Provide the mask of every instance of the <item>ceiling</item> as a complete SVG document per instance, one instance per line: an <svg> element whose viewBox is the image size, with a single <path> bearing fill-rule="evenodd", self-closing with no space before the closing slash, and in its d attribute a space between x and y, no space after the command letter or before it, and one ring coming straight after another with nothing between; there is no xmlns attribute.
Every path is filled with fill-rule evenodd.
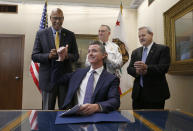
<svg viewBox="0 0 193 131"><path fill-rule="evenodd" d="M143 0L47 0L49 5L49 3L52 4L61 4L70 3L80 5L93 5L97 6L114 7L119 7L121 2L122 1L122 4L124 8L134 8L134 9L138 7L141 3ZM5 2L9 2L13 3L11 2L18 3L44 3L45 0L0 0L0 3Z"/></svg>

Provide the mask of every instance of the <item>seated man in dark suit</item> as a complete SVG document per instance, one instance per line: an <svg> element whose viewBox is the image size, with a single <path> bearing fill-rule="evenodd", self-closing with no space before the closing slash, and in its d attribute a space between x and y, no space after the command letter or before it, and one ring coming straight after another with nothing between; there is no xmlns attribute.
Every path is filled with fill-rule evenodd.
<svg viewBox="0 0 193 131"><path fill-rule="evenodd" d="M53 68L52 80L54 85L59 84L63 84L68 85L68 90L66 98L63 107L63 109L68 109L73 107L74 105L79 104L81 105L80 110L79 108L78 114L84 115L88 115L92 114L96 112L108 112L113 111L118 109L120 105L120 97L118 89L119 83L119 79L115 76L109 73L105 70L103 66L103 62L107 56L107 54L104 47L101 42L97 41L94 41L90 43L88 50L88 60L91 64L91 66L86 68L80 69L74 72L69 74L63 75L60 72L60 64L66 57L66 53L68 49L68 47L63 48L65 47L59 49L58 52L59 59L56 63L54 70Z"/></svg>

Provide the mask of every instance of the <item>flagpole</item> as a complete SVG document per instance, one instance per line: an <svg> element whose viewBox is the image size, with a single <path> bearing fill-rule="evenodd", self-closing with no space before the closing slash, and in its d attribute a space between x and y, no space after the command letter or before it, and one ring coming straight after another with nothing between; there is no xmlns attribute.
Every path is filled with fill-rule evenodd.
<svg viewBox="0 0 193 131"><path fill-rule="evenodd" d="M122 15L123 6L122 5L122 0L120 5L121 15Z"/></svg>
<svg viewBox="0 0 193 131"><path fill-rule="evenodd" d="M32 61L31 60L30 70L33 80L36 86L40 93L41 93L41 90L39 86L39 64ZM45 2L42 14L39 28L40 30L43 29L47 28L48 26L48 22L47 7L47 0L45 0Z"/></svg>
<svg viewBox="0 0 193 131"><path fill-rule="evenodd" d="M41 93L41 90L39 86L39 63L34 63L36 62L31 61L30 70L33 80L36 86L40 93ZM47 7L47 0L45 0L45 2L41 18L39 29L44 29L48 27L48 22ZM38 130L38 121L37 123L38 117L37 112L36 110L32 110L31 112L30 110L29 116L29 120L31 128L31 130Z"/></svg>
<svg viewBox="0 0 193 131"><path fill-rule="evenodd" d="M125 39L126 39L124 28L124 26L122 17L123 11L122 13L123 7L122 2L121 0L120 7L120 8L117 20L116 21L113 34L113 42L117 44L119 47L120 51L122 55L122 60L123 62L122 67L121 67L119 72L120 76L120 81L123 80L124 80L125 76L124 77L125 73L126 72L122 72L122 68L125 68L125 66L124 66L127 61L128 63L129 58L129 54L127 50L126 44L127 44ZM122 86L121 83L119 89L121 97L125 95L132 90L130 88L129 86L124 86L126 85ZM128 83L131 81L127 81Z"/></svg>

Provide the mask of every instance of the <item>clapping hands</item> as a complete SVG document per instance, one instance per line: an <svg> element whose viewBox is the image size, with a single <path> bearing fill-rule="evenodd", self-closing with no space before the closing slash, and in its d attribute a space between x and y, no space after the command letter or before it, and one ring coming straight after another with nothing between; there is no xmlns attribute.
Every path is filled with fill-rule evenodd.
<svg viewBox="0 0 193 131"><path fill-rule="evenodd" d="M139 75L145 75L147 72L147 66L144 62L140 61L136 61L134 64L135 70L136 68L136 73Z"/></svg>
<svg viewBox="0 0 193 131"><path fill-rule="evenodd" d="M68 58L68 45L64 46L66 47L60 47L57 51L58 56L58 60L56 61L62 61Z"/></svg>

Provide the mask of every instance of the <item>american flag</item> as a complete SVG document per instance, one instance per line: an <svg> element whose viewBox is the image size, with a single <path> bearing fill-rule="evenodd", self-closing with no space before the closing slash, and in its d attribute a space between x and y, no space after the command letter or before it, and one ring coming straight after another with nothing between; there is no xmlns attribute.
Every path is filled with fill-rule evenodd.
<svg viewBox="0 0 193 131"><path fill-rule="evenodd" d="M31 130L38 130L37 116L37 111L35 110L31 110L29 114L29 120L31 128Z"/></svg>
<svg viewBox="0 0 193 131"><path fill-rule="evenodd" d="M36 86L40 92L41 94L41 91L39 87L39 63L34 63L36 62L31 61L30 70L33 80ZM43 29L47 28L48 27L48 23L47 8L47 0L45 0L45 4L44 6L42 15L39 28L40 30Z"/></svg>
<svg viewBox="0 0 193 131"><path fill-rule="evenodd" d="M36 86L40 92L41 94L41 91L39 87L39 63L34 63L36 62L31 61L30 70L33 80ZM43 29L47 28L48 26L47 8L47 0L45 0L45 4L44 6L42 15L39 28L40 30ZM36 110L32 110L29 115L29 123L30 121L31 130L38 130L37 116L37 112Z"/></svg>

